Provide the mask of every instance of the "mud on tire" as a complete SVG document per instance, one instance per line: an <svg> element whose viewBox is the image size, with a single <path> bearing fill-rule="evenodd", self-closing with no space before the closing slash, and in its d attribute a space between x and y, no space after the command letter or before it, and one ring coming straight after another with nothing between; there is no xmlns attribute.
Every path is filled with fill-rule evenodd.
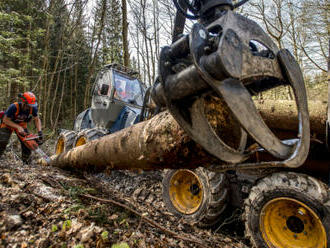
<svg viewBox="0 0 330 248"><path fill-rule="evenodd" d="M202 168L199 168L194 170L165 170L164 172L162 184L163 188L163 200L168 210L177 216L185 219L192 224L195 224L201 227L208 227L213 225L219 221L219 217L226 208L228 199L228 191L227 180L225 174L212 172Z"/></svg>
<svg viewBox="0 0 330 248"><path fill-rule="evenodd" d="M73 147L75 147L83 145L91 141L99 138L107 134L106 130L95 128L92 129L85 129L79 132L75 138L74 142L73 143Z"/></svg>
<svg viewBox="0 0 330 248"><path fill-rule="evenodd" d="M259 181L251 190L249 196L245 201L245 211L243 215L245 221L246 237L250 239L253 247L322 247L326 247L330 245L330 195L329 188L323 183L307 175L289 172L276 173Z"/></svg>
<svg viewBox="0 0 330 248"><path fill-rule="evenodd" d="M55 154L57 155L61 153L66 152L72 148L73 146L74 141L77 135L75 131L67 130L60 134L56 142L55 147Z"/></svg>

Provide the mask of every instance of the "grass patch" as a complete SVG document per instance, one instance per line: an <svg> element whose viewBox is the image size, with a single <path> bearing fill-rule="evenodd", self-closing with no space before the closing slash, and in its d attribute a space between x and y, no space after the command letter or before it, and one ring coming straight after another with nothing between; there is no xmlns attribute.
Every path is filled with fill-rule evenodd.
<svg viewBox="0 0 330 248"><path fill-rule="evenodd" d="M75 213L79 211L80 209L84 209L86 208L85 205L81 204L82 203L78 203L76 204L75 204L64 210L64 213L67 214Z"/></svg>
<svg viewBox="0 0 330 248"><path fill-rule="evenodd" d="M69 185L65 183L61 183L60 181L60 183L64 189L68 194L70 197L76 200L77 199L79 199L79 196L82 194L88 194L95 195L97 192L97 190L93 188L88 187L84 187L75 185Z"/></svg>
<svg viewBox="0 0 330 248"><path fill-rule="evenodd" d="M106 205L99 205L97 206L92 206L87 210L88 212L89 218L96 222L99 225L110 224L110 223L108 219L109 214L110 214Z"/></svg>

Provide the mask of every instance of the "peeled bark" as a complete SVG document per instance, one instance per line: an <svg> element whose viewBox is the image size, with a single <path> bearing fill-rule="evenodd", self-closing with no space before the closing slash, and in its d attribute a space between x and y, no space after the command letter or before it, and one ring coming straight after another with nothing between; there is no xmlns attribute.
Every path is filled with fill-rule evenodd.
<svg viewBox="0 0 330 248"><path fill-rule="evenodd" d="M180 127L170 114L166 111L157 115L151 119L93 141L85 145L73 149L66 153L61 154L52 160L51 165L63 168L92 169L96 170L113 169L138 169L151 170L169 168L194 168L200 166L205 166L216 163L217 159L205 152L203 148L194 142Z"/></svg>

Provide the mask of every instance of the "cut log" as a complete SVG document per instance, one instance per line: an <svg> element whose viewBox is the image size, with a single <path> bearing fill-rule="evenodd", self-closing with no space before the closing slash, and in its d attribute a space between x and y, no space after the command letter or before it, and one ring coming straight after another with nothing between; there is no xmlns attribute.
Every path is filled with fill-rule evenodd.
<svg viewBox="0 0 330 248"><path fill-rule="evenodd" d="M201 166L206 167L210 165L222 163L217 159L208 153L199 145L194 142L183 130L167 110L157 115L151 119L93 141L83 146L77 147L65 153L63 153L53 158L51 165L62 168L74 168L84 170L94 170L101 171L107 169L114 170L135 169L152 170L168 168L174 169L183 168L192 169ZM272 128L293 131L297 131L298 127L298 118L294 101L265 101L262 103L256 101L256 105L268 125ZM233 130L237 129L237 125L233 119L229 116L223 104L212 104L212 101L206 105L206 113L213 116L208 116L210 123L221 138L232 137L229 139L239 141L238 137ZM309 107L312 132L324 137L325 133L325 123L327 116L327 104L320 102L309 102ZM229 134L227 135L221 135L221 131Z"/></svg>
<svg viewBox="0 0 330 248"><path fill-rule="evenodd" d="M206 166L215 163L217 159L205 152L203 148L189 138L169 113L165 111L147 121L143 122L93 141L83 146L77 147L65 153L61 154L51 161L51 165L62 168L91 169L97 170L112 169L138 169L151 170L169 168L195 168L199 166Z"/></svg>
<svg viewBox="0 0 330 248"><path fill-rule="evenodd" d="M266 123L270 128L283 130L290 131L298 131L298 118L296 105L294 101L286 100L266 100L264 101L255 101L256 106ZM319 138L324 139L325 137L327 115L327 103L319 101L309 101L308 103L310 118L311 136L317 135Z"/></svg>

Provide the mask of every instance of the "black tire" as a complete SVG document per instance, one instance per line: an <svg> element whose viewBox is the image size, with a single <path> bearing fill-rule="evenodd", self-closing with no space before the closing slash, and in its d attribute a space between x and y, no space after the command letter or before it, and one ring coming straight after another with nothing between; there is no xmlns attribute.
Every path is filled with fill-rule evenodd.
<svg viewBox="0 0 330 248"><path fill-rule="evenodd" d="M168 210L177 216L186 219L189 223L194 224L200 227L208 227L212 226L218 222L220 216L226 208L228 200L228 186L225 174L219 173L211 172L203 168L198 168L194 170L168 170L164 171L162 184L163 188L163 200ZM189 213L186 213L174 205L173 189L171 198L171 184L173 185L173 181L177 173L193 173L194 176L197 177L202 187L201 193L202 197L197 209L190 209ZM192 194L190 189L186 194ZM179 183L178 188L182 188Z"/></svg>
<svg viewBox="0 0 330 248"><path fill-rule="evenodd" d="M93 140L98 139L103 136L107 134L106 130L95 128L92 129L85 129L81 131L77 134L73 143L73 147L76 147L87 143Z"/></svg>
<svg viewBox="0 0 330 248"><path fill-rule="evenodd" d="M313 238L317 234L321 233L324 235L319 235L321 241L315 241L322 247L327 247L322 245L324 242L330 245L330 196L329 187L315 178L302 174L287 172L273 174L261 180L252 188L248 198L245 201L245 210L243 217L245 224L246 237L250 239L253 247L311 247L307 242L311 244ZM276 213L274 218L269 218L269 223L267 217L273 215L269 213ZM282 204L280 208L276 208L276 204ZM311 245L315 248L320 246ZM315 222L305 220L316 220ZM305 239L310 239L307 241L302 241ZM281 214L286 212L290 214ZM279 228L276 227L278 222ZM311 223L318 223L314 224L308 225Z"/></svg>
<svg viewBox="0 0 330 248"><path fill-rule="evenodd" d="M67 152L69 150L73 147L73 143L77 135L75 131L67 130L60 134L56 142L55 147L55 154L58 155L63 152Z"/></svg>

